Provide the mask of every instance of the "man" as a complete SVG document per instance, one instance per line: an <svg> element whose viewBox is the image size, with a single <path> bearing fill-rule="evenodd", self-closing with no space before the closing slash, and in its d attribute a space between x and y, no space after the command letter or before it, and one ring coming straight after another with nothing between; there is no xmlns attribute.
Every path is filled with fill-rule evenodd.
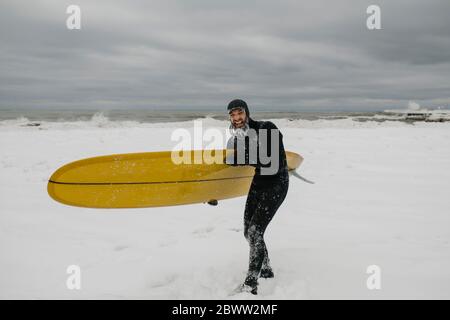
<svg viewBox="0 0 450 320"><path fill-rule="evenodd" d="M257 295L258 278L273 278L274 274L270 265L267 248L264 241L264 232L285 198L288 190L289 182L288 170L285 152L282 140L283 136L271 121L256 121L251 118L248 107L245 101L237 99L230 102L227 109L230 117L230 131L232 135L227 144L227 149L234 149L234 154L226 159L227 164L236 165L250 165L255 167L255 174L252 181L246 203L244 217L244 235L250 246L248 273L243 284L238 287L237 292L250 292ZM266 162L269 157L271 162ZM276 168L272 168L275 162Z"/></svg>

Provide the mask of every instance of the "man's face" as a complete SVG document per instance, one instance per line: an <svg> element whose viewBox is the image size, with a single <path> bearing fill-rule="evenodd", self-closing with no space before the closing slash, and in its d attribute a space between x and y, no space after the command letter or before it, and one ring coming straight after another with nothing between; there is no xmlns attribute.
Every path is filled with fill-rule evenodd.
<svg viewBox="0 0 450 320"><path fill-rule="evenodd" d="M244 109L238 108L239 109L232 110L230 113L230 119L232 123L235 128L241 128L245 126L246 120L246 114Z"/></svg>

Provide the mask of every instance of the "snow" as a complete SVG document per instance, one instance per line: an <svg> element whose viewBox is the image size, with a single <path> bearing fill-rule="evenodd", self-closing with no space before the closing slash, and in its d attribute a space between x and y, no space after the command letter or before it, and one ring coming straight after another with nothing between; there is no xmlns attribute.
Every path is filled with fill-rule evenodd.
<svg viewBox="0 0 450 320"><path fill-rule="evenodd" d="M245 197L221 201L217 207L202 204L173 207L137 209L88 209L65 206L52 200L46 193L47 180L56 169L66 163L82 158L117 153L169 150L175 145L170 139L171 131L181 127L192 130L193 122L151 124L147 123L110 121L99 116L88 122L44 122L39 126L27 126L27 118L0 122L0 298L53 299L295 299L341 299L450 298L450 147L450 123L356 122L350 119L312 121L279 119L273 120L283 133L286 149L302 154L305 160L299 170L301 175L316 182L311 186L291 176L289 194L269 227L265 237L275 275L274 279L260 280L259 295L241 294L229 297L229 293L244 279L248 261L248 246L242 232ZM68 290L66 268L77 264L81 269L81 290ZM381 267L381 290L369 290L366 285L370 264ZM203 127L226 128L227 122L207 118L203 120Z"/></svg>

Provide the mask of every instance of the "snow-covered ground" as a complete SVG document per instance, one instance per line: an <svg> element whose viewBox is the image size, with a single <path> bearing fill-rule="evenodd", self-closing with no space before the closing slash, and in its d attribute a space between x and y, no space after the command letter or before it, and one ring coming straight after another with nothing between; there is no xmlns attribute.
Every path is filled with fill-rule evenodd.
<svg viewBox="0 0 450 320"><path fill-rule="evenodd" d="M39 127L25 126L27 119L3 121L0 126L0 298L127 299L214 299L229 298L229 294L244 278L248 260L248 246L241 231L245 197L223 201L216 207L201 204L175 207L116 210L87 209L65 206L52 200L46 190L48 177L61 165L82 158L114 153L170 150L174 144L170 139L171 132L178 127L192 128L192 122L156 124L112 122L98 115L91 122L43 123ZM283 132L286 149L300 153L306 158L299 173L316 182L313 186L292 177L287 198L267 230L266 238L276 278L260 281L259 295L240 294L230 298L266 299L359 298L365 299L394 298L450 298L450 123L355 122L351 120L290 121L273 120ZM366 285L367 269L371 264L381 267L381 290L369 290ZM81 269L81 290L68 290L66 268L77 264ZM226 128L227 123L205 118L204 126Z"/></svg>

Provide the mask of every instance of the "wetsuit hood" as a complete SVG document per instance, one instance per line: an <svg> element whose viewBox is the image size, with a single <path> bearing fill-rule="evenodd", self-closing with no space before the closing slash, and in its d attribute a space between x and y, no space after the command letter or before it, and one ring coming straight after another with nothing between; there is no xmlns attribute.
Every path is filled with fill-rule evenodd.
<svg viewBox="0 0 450 320"><path fill-rule="evenodd" d="M250 113L246 102L240 99L235 99L229 103L227 109L228 113L230 113L233 109L240 108L244 109L246 113L246 115L249 119L250 122Z"/></svg>

